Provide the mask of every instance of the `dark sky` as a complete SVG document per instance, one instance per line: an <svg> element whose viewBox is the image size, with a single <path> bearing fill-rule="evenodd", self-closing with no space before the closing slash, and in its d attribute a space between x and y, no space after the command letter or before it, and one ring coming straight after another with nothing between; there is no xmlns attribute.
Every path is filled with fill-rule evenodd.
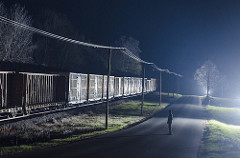
<svg viewBox="0 0 240 158"><path fill-rule="evenodd" d="M14 0L7 0L6 3L8 4L17 2L25 5L30 14L34 15L39 14L43 8L48 8L66 15L79 30L80 33L93 43L107 45L114 45L115 41L123 35L132 37L140 41L140 47L142 51L141 57L145 60L155 62L159 67L171 69L170 70L184 75L185 83L192 84L194 71L203 64L207 60L211 60L217 65L219 69L226 77L229 83L228 92L236 96L240 95L240 61L240 0L155 0L90 0Z"/></svg>

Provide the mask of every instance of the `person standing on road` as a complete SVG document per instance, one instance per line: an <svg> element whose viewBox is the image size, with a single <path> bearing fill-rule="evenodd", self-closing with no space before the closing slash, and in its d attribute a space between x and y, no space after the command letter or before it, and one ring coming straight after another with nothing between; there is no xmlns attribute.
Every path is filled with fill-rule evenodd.
<svg viewBox="0 0 240 158"><path fill-rule="evenodd" d="M171 110L169 110L168 121L167 122L169 130L169 135L172 135L172 127L173 115Z"/></svg>

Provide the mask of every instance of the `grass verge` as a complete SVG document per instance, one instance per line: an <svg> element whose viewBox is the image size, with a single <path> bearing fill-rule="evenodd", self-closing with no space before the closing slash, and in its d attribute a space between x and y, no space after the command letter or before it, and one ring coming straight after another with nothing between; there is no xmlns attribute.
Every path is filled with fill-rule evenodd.
<svg viewBox="0 0 240 158"><path fill-rule="evenodd" d="M216 106L231 107L235 107L239 108L240 106L240 99L226 98L214 97L210 97L210 104Z"/></svg>
<svg viewBox="0 0 240 158"><path fill-rule="evenodd" d="M240 126L230 125L214 120L210 120L209 122L208 120L207 126L204 133L203 141L203 145L201 151L201 157L204 158L239 158L240 156Z"/></svg>
<svg viewBox="0 0 240 158"><path fill-rule="evenodd" d="M239 158L240 156L240 108L237 107L239 106L229 106L229 104L225 104L227 105L225 106L222 105L227 101L236 105L238 104L228 99L224 99L218 98L216 99L220 102L214 102L219 104L212 105L207 105L206 108L207 112L211 115L208 116L210 117L206 124L206 127L203 136L203 143L201 149L201 157L206 158Z"/></svg>
<svg viewBox="0 0 240 158"><path fill-rule="evenodd" d="M88 115L84 114L84 117L74 116L63 118L59 120L55 120L50 123L47 122L40 126L45 128L49 128L54 129L58 127L61 127L65 126L68 130L73 128L79 131L79 135L76 131L75 133L67 137L55 139L50 139L52 140L42 143L34 143L27 145L10 146L0 147L0 151L1 155L29 150L37 149L42 148L53 146L65 143L72 142L91 137L107 133L116 131L127 127L148 117L152 115L156 112L161 110L167 105L158 106L158 103L150 102L145 102L143 108L143 115L140 116L141 102L137 101L133 101L125 103L118 105L110 107L109 128L107 129L104 128L105 118L105 114L92 114ZM84 131L85 128L85 132L80 131L82 130ZM58 131L61 132L63 131Z"/></svg>
<svg viewBox="0 0 240 158"><path fill-rule="evenodd" d="M232 124L236 125L240 125L240 108L230 107L222 107L209 105L205 107L207 108L206 109L210 114L211 119L217 120L224 123Z"/></svg>

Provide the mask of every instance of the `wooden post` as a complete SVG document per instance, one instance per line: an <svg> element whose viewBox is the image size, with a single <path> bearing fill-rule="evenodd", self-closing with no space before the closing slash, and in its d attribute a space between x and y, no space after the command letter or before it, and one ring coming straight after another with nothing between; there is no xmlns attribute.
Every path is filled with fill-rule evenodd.
<svg viewBox="0 0 240 158"><path fill-rule="evenodd" d="M143 110L144 98L144 94L145 80L145 64L143 64L143 71L142 84L142 97L141 110L141 115L143 115Z"/></svg>
<svg viewBox="0 0 240 158"><path fill-rule="evenodd" d="M179 88L180 90L179 83L179 77L177 77L177 92L179 95L180 91Z"/></svg>
<svg viewBox="0 0 240 158"><path fill-rule="evenodd" d="M168 100L170 96L169 92L170 94L169 90L170 92L170 74L168 72L168 84L167 82L168 88Z"/></svg>
<svg viewBox="0 0 240 158"><path fill-rule="evenodd" d="M173 99L174 97L175 89L176 83L175 85L176 78L177 77L173 76Z"/></svg>
<svg viewBox="0 0 240 158"><path fill-rule="evenodd" d="M210 87L209 80L210 82L209 77L209 73L208 71L208 74L207 78L208 76L207 81L207 97L209 97L209 89Z"/></svg>
<svg viewBox="0 0 240 158"><path fill-rule="evenodd" d="M110 79L111 67L111 59L112 53L110 48L108 55L108 67L107 82L107 94L106 98L107 96L106 108L106 112L105 125L106 130L108 127L108 123L109 109L109 83Z"/></svg>
<svg viewBox="0 0 240 158"><path fill-rule="evenodd" d="M159 107L161 105L162 99L161 95L162 87L162 79L161 70L159 73Z"/></svg>

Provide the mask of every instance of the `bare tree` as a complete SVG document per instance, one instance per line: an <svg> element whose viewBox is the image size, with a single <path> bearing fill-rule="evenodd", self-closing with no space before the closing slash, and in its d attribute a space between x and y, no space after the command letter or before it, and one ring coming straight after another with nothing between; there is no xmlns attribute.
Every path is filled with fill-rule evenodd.
<svg viewBox="0 0 240 158"><path fill-rule="evenodd" d="M123 72L127 73L125 72L131 73L136 75L140 75L141 73L141 64L138 62L129 57L124 54L120 52L116 53L114 53L113 58L113 67L119 71ZM122 36L117 42L116 40L116 45L119 46L128 48L133 54L139 57L141 52L141 50L139 47L139 41L131 37Z"/></svg>
<svg viewBox="0 0 240 158"><path fill-rule="evenodd" d="M204 88L205 91L206 89L207 97L209 97L210 93L211 92L215 89L218 83L219 77L220 79L220 74L218 70L216 65L212 62L209 60L205 62L201 67L197 69L194 75L194 80L196 80L200 86Z"/></svg>
<svg viewBox="0 0 240 158"><path fill-rule="evenodd" d="M34 56L36 60L37 63L40 64L47 66L51 66L60 68L65 68L70 66L73 65L76 67L75 61L78 61L78 63L82 63L83 58L79 55L81 51L80 47L78 46L67 43L60 41L47 37L38 36L37 41L38 49L34 52ZM44 9L38 20L38 26L42 29L53 33L72 38L81 40L82 42L84 39L84 37L80 36L75 28L67 17L66 15L59 13L49 9Z"/></svg>
<svg viewBox="0 0 240 158"><path fill-rule="evenodd" d="M105 69L106 65L105 65L107 57L104 55L108 54L102 50L81 46L68 43L47 37L41 36L36 36L36 43L38 47L34 52L34 56L35 62L41 65L52 67L65 71L65 70L78 72L105 73ZM37 23L38 27L44 30L70 38L86 42L89 42L84 36L79 33L77 28L73 24L66 15L63 14L50 9L44 9L37 19Z"/></svg>
<svg viewBox="0 0 240 158"><path fill-rule="evenodd" d="M31 63L32 61L32 54L34 47L32 41L32 39L33 33L17 26L2 24L4 23L0 23L0 34L1 38L0 43L0 50L1 60L3 61L18 62L27 63ZM31 19L24 7L20 6L21 5L16 4L13 6L8 10L6 9L4 5L0 1L0 15L23 24L31 26Z"/></svg>
<svg viewBox="0 0 240 158"><path fill-rule="evenodd" d="M41 64L51 66L57 66L61 67L66 64L67 58L67 56L71 49L71 45L61 42L63 41L58 41L54 39L52 39L48 37L41 37L43 38L38 38L38 44L41 49L39 49L37 59ZM63 36L73 36L74 34L74 29L71 23L65 15L51 10L49 9L45 9L42 13L41 19L39 24L42 29L51 32L62 35Z"/></svg>

